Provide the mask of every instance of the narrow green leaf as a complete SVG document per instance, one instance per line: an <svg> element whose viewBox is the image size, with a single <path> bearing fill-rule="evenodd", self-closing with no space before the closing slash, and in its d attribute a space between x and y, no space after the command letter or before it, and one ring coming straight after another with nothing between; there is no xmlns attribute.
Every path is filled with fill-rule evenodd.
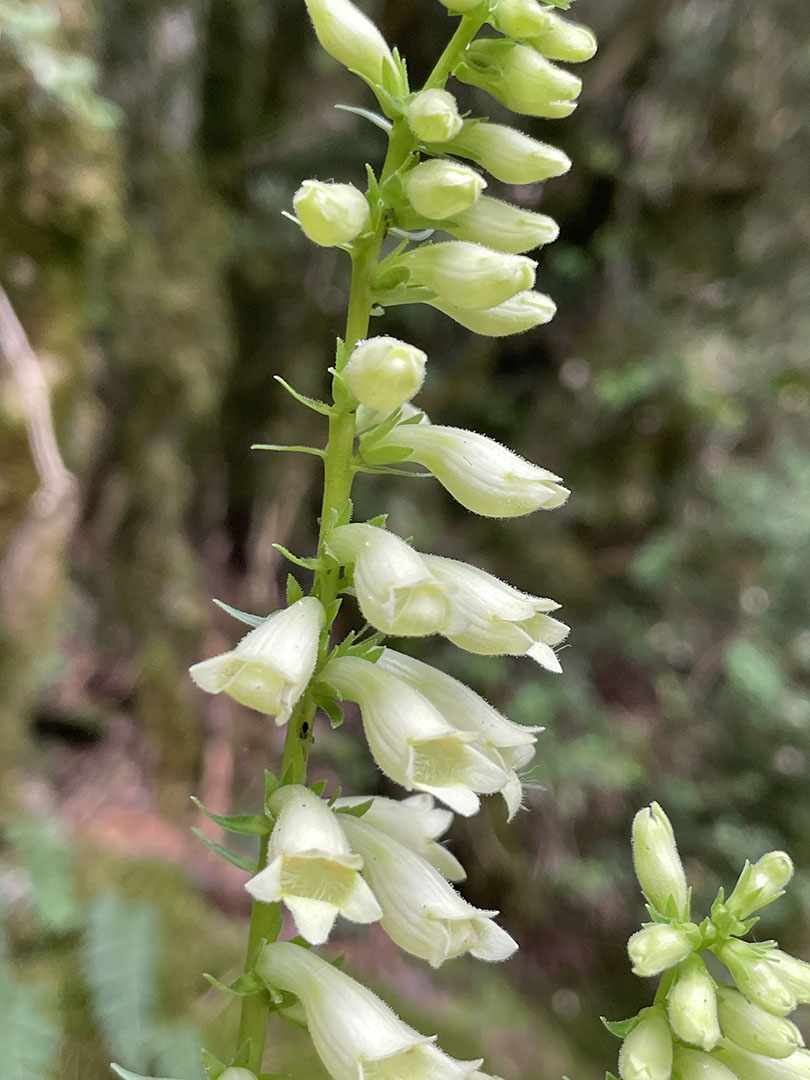
<svg viewBox="0 0 810 1080"><path fill-rule="evenodd" d="M274 380L278 382L293 398L310 409L323 415L330 416L333 412L332 407L327 404L316 399L312 398L297 391L279 375L274 375Z"/></svg>
<svg viewBox="0 0 810 1080"><path fill-rule="evenodd" d="M239 854L210 839L199 828L192 828L191 831L199 839L212 851L240 869L251 874L256 874L258 869L256 861Z"/></svg>
<svg viewBox="0 0 810 1080"><path fill-rule="evenodd" d="M373 805L374 799L370 798L366 802L353 806L349 806L336 808L336 813L347 814L359 818L365 815Z"/></svg>
<svg viewBox="0 0 810 1080"><path fill-rule="evenodd" d="M272 546L282 554L290 561L303 568L313 571L320 569L322 565L322 560L318 557L299 557L295 555L282 545L274 542Z"/></svg>
<svg viewBox="0 0 810 1080"><path fill-rule="evenodd" d="M273 824L263 815L238 814L230 815L218 815L211 812L195 797L191 795L191 801L210 819L228 831L238 834L263 836L270 832Z"/></svg>
<svg viewBox="0 0 810 1080"><path fill-rule="evenodd" d="M387 133L392 130L392 124L381 115L365 108L338 103L334 107L339 110L354 114L363 118L369 121L376 126Z"/></svg>
<svg viewBox="0 0 810 1080"><path fill-rule="evenodd" d="M251 996L266 989L264 982L254 970L240 976L230 984L225 984L208 972L202 975L211 986L225 993L240 997Z"/></svg>
<svg viewBox="0 0 810 1080"><path fill-rule="evenodd" d="M260 616L245 612L239 610L218 599L214 598L213 601L218 607L236 619L254 628L258 626L266 620L266 616Z"/></svg>
<svg viewBox="0 0 810 1080"><path fill-rule="evenodd" d="M319 457L323 460L325 457L325 450L303 445L262 444L261 444L251 444L251 450L260 450L280 452L303 453Z"/></svg>
<svg viewBox="0 0 810 1080"><path fill-rule="evenodd" d="M303 598L304 595L303 588L291 573L287 575L286 586L286 597L287 605L290 606L294 603Z"/></svg>

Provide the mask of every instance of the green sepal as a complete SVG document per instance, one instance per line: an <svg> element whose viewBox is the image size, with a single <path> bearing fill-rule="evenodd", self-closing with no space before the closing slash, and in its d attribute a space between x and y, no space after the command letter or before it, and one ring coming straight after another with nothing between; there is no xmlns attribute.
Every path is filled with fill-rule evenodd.
<svg viewBox="0 0 810 1080"><path fill-rule="evenodd" d="M605 1075L605 1080L619 1080L621 1079L607 1069Z"/></svg>
<svg viewBox="0 0 810 1080"><path fill-rule="evenodd" d="M342 787L338 786L328 800L327 803L330 809L333 809L337 799L341 796L342 792Z"/></svg>
<svg viewBox="0 0 810 1080"><path fill-rule="evenodd" d="M351 806L336 808L335 813L347 814L359 818L365 815L372 805L375 799L371 798L365 802L355 806Z"/></svg>
<svg viewBox="0 0 810 1080"><path fill-rule="evenodd" d="M286 582L286 597L287 605L290 606L303 598L304 594L303 589L295 577L289 572Z"/></svg>
<svg viewBox="0 0 810 1080"><path fill-rule="evenodd" d="M345 954L340 954L332 960L330 962L332 966L339 970L343 968L346 959Z"/></svg>
<svg viewBox="0 0 810 1080"><path fill-rule="evenodd" d="M600 1017L601 1022L608 1031L615 1036L621 1039L625 1039L630 1032L637 1026L642 1018L640 1014L626 1020L620 1021L609 1021L603 1016Z"/></svg>
<svg viewBox="0 0 810 1080"><path fill-rule="evenodd" d="M367 198L370 203L379 203L381 199L381 192L378 180L374 170L370 164L366 163L365 168L368 183Z"/></svg>
<svg viewBox="0 0 810 1080"><path fill-rule="evenodd" d="M308 787L320 798L323 797L328 781L323 779L315 782Z"/></svg>
<svg viewBox="0 0 810 1080"><path fill-rule="evenodd" d="M229 1067L209 1051L204 1048L201 1053L202 1064L209 1080L218 1080L219 1076Z"/></svg>
<svg viewBox="0 0 810 1080"><path fill-rule="evenodd" d="M252 1040L248 1038L238 1049L231 1063L235 1067L248 1067L248 1063L250 1059L252 1047Z"/></svg>
<svg viewBox="0 0 810 1080"><path fill-rule="evenodd" d="M110 1067L115 1074L123 1080L172 1080L172 1078L159 1078L147 1077L143 1075L132 1072L115 1063L111 1063Z"/></svg>
<svg viewBox="0 0 810 1080"><path fill-rule="evenodd" d="M382 513L370 519L365 523L374 527L385 528L387 523L388 514Z"/></svg>
<svg viewBox="0 0 810 1080"><path fill-rule="evenodd" d="M289 1008L297 1002L297 997L293 994L287 991L280 990L267 980L263 979L257 975L257 979L262 983L262 991L269 996L275 1009L280 1009Z"/></svg>
<svg viewBox="0 0 810 1080"><path fill-rule="evenodd" d="M338 103L334 107L339 110L354 114L366 119L382 130L389 134L392 129L392 124L384 117L365 108Z"/></svg>
<svg viewBox="0 0 810 1080"><path fill-rule="evenodd" d="M543 0L550 5L563 10L569 10L573 1L574 0Z"/></svg>
<svg viewBox="0 0 810 1080"><path fill-rule="evenodd" d="M375 475L388 475L421 479L432 478L434 474L430 472L418 470L398 468L393 465L354 465L354 472Z"/></svg>
<svg viewBox="0 0 810 1080"><path fill-rule="evenodd" d="M314 699L318 708L326 715L329 720L331 727L335 729L343 724L344 718L342 711L332 696L325 694L322 697L317 695Z"/></svg>
<svg viewBox="0 0 810 1080"><path fill-rule="evenodd" d="M295 555L282 545L277 543L273 543L272 547L279 551L286 558L293 563L307 570L316 571L322 568L322 559L319 557L300 557Z"/></svg>
<svg viewBox="0 0 810 1080"><path fill-rule="evenodd" d="M383 307L398 306L433 301L440 295L434 290L426 286L408 285L403 283L396 286L395 288L374 294L374 303Z"/></svg>
<svg viewBox="0 0 810 1080"><path fill-rule="evenodd" d="M263 815L238 814L230 815L218 815L211 812L195 796L191 796L191 801L211 820L230 832L243 835L263 836L271 831L272 823Z"/></svg>
<svg viewBox="0 0 810 1080"><path fill-rule="evenodd" d="M213 598L213 603L228 614L240 621L254 628L260 625L266 620L266 616L259 616L239 610L218 599Z"/></svg>
<svg viewBox="0 0 810 1080"><path fill-rule="evenodd" d="M310 409L323 415L328 416L333 415L334 409L326 403L303 394L297 391L279 375L274 375L273 378L296 400Z"/></svg>
<svg viewBox="0 0 810 1080"><path fill-rule="evenodd" d="M247 857L234 852L206 836L201 830L195 827L191 829L192 833L199 839L212 851L240 869L251 874L256 874L258 869L257 863L253 860Z"/></svg>
<svg viewBox="0 0 810 1080"><path fill-rule="evenodd" d="M400 55L395 46L392 51L393 62L385 55L382 64L382 81L381 88L386 94L395 99L404 97L409 94L407 71L404 59Z"/></svg>
<svg viewBox="0 0 810 1080"><path fill-rule="evenodd" d="M271 770L264 769L264 786L265 808L269 799L278 789L280 785L280 781Z"/></svg>
<svg viewBox="0 0 810 1080"><path fill-rule="evenodd" d="M413 452L412 448L400 446L387 446L383 448L372 447L366 451L361 450L361 460L364 465L376 467L384 465L388 465L404 461L411 457Z"/></svg>
<svg viewBox="0 0 810 1080"><path fill-rule="evenodd" d="M402 419L402 412L401 408L397 408L382 421L363 435L360 440L360 449L361 455L365 455L367 449L389 433Z"/></svg>
<svg viewBox="0 0 810 1080"><path fill-rule="evenodd" d="M285 452L302 453L316 456L323 460L326 457L325 450L304 445L265 444L251 444L250 450L262 450L280 452Z"/></svg>
<svg viewBox="0 0 810 1080"><path fill-rule="evenodd" d="M357 400L351 391L342 374L335 368L330 367L328 370L333 377L332 386L332 392L336 410L341 412L357 408Z"/></svg>
<svg viewBox="0 0 810 1080"><path fill-rule="evenodd" d="M342 605L342 598L338 597L325 608L327 620L327 625L331 625L333 624Z"/></svg>
<svg viewBox="0 0 810 1080"><path fill-rule="evenodd" d="M239 976L232 984L224 984L209 973L203 973L203 977L214 988L231 995L241 997L251 996L257 993L263 993L267 990L264 983L254 970Z"/></svg>

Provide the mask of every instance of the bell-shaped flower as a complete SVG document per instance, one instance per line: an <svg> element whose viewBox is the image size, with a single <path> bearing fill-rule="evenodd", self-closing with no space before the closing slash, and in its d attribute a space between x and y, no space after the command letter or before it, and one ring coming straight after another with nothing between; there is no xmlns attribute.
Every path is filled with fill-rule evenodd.
<svg viewBox="0 0 810 1080"><path fill-rule="evenodd" d="M715 986L700 956L692 956L679 967L676 981L668 994L667 1005L670 1024L675 1034L683 1041L709 1051L716 1045L721 1036Z"/></svg>
<svg viewBox="0 0 810 1080"><path fill-rule="evenodd" d="M425 378L426 353L414 346L390 336L377 336L358 342L341 373L360 404L379 411L389 413L406 402L418 392Z"/></svg>
<svg viewBox="0 0 810 1080"><path fill-rule="evenodd" d="M551 217L486 196L481 196L473 206L459 213L454 214L451 221L443 225L444 230L460 240L476 243L497 250L514 254L520 254L557 240L559 228Z"/></svg>
<svg viewBox="0 0 810 1080"><path fill-rule="evenodd" d="M804 1042L800 1030L792 1022L781 1016L775 1016L746 999L744 995L732 987L722 985L717 988L718 1016L723 1036L744 1049L773 1058L784 1058L803 1046Z"/></svg>
<svg viewBox="0 0 810 1080"><path fill-rule="evenodd" d="M793 877L794 869L792 861L787 853L780 851L773 851L767 853L754 864L746 863L732 893L725 902L725 907L740 919L744 919L753 912L767 905L783 895L785 887Z"/></svg>
<svg viewBox="0 0 810 1080"><path fill-rule="evenodd" d="M788 987L798 1003L810 1003L810 964L778 949L771 949L768 953L768 958L784 984Z"/></svg>
<svg viewBox="0 0 810 1080"><path fill-rule="evenodd" d="M354 564L354 584L362 613L369 623L385 633L400 636L421 636L442 632L450 623L451 610L448 588L437 580L428 568L423 557L395 534L368 524L355 523L337 527L328 536L328 547L338 562Z"/></svg>
<svg viewBox="0 0 810 1080"><path fill-rule="evenodd" d="M551 600L526 594L478 568L452 559L424 554L424 558L433 576L451 592L454 615L465 623L462 630L443 630L444 635L455 644L468 651L482 655L526 655L551 671L558 672L562 670L553 648L567 637L569 629L565 624L551 617L548 612L558 609L560 605Z"/></svg>
<svg viewBox="0 0 810 1080"><path fill-rule="evenodd" d="M525 256L507 254L460 241L444 241L438 243L424 244L397 257L394 267L408 271L410 284L424 286L435 291L440 301L467 310L489 309L532 287L534 283L536 263Z"/></svg>
<svg viewBox="0 0 810 1080"><path fill-rule="evenodd" d="M373 663L357 657L345 656L332 659L321 672L323 680L346 698L359 703L366 738L375 761L384 773L407 790L428 792L465 817L476 813L480 804L478 794L492 794L501 790L509 780L505 768L492 760L476 743L476 736L455 727L419 693L401 679Z"/></svg>
<svg viewBox="0 0 810 1080"><path fill-rule="evenodd" d="M635 814L632 829L633 860L637 878L646 897L659 912L684 919L688 917L688 892L686 878L677 848L673 830L668 818L658 803L654 802Z"/></svg>
<svg viewBox="0 0 810 1080"><path fill-rule="evenodd" d="M571 168L571 160L564 152L549 144L543 143L509 126L476 121L467 121L457 136L441 149L452 154L474 160L497 179L509 184L528 184L563 175Z"/></svg>
<svg viewBox="0 0 810 1080"><path fill-rule="evenodd" d="M266 867L247 882L245 887L254 899L265 902L283 902L292 914L299 933L313 945L325 943L339 914L356 923L372 923L382 918L382 911L369 886L360 874L363 858L353 851L336 815L324 801L307 788L300 785L284 785L271 797L269 808L277 817L269 842Z"/></svg>
<svg viewBox="0 0 810 1080"><path fill-rule="evenodd" d="M714 1055L684 1047L679 1046L674 1048L672 1070L673 1080L738 1080L734 1073Z"/></svg>
<svg viewBox="0 0 810 1080"><path fill-rule="evenodd" d="M510 782L500 791L506 801L510 821L519 808L522 796L522 786L516 770L528 764L534 754L536 735L543 728L519 725L507 719L479 695L458 680L429 665L391 649L386 648L377 662L378 666L398 676L424 696L440 713L457 726L476 735L477 743L495 762L504 764Z"/></svg>
<svg viewBox="0 0 810 1080"><path fill-rule="evenodd" d="M564 504L570 493L560 478L551 472L533 464L483 434L453 427L423 423L419 424L398 424L381 439L374 440L375 451L390 447L406 447L411 450L409 461L415 461L427 468L461 505L474 513L487 517L500 518L522 516L540 509L552 509Z"/></svg>
<svg viewBox="0 0 810 1080"><path fill-rule="evenodd" d="M386 62L395 68L393 57L384 38L373 22L349 0L305 0L317 36L324 50L340 63L350 69L358 72L372 84L378 85L382 83L383 66Z"/></svg>
<svg viewBox="0 0 810 1080"><path fill-rule="evenodd" d="M431 159L418 164L406 174L403 184L408 200L417 213L428 219L439 220L452 217L468 209L474 205L487 185L482 176L471 167L448 159Z"/></svg>
<svg viewBox="0 0 810 1080"><path fill-rule="evenodd" d="M424 792L401 800L375 796L363 815L363 820L413 850L434 867L448 880L456 882L465 880L466 874L463 867L451 852L436 840L449 829L453 816L451 811L434 805L433 797ZM370 801L364 796L339 797L334 804L335 808L360 806Z"/></svg>
<svg viewBox="0 0 810 1080"><path fill-rule="evenodd" d="M774 1058L750 1052L724 1039L714 1053L720 1061L728 1067L739 1080L810 1080L810 1054L805 1050L797 1050L785 1058Z"/></svg>
<svg viewBox="0 0 810 1080"><path fill-rule="evenodd" d="M480 960L503 961L517 949L517 944L505 931L492 921L497 912L477 909L465 901L426 860L365 820L347 816L344 827L353 849L363 856L365 875L383 910L381 926L397 945L406 951L427 961L435 968L447 960L468 952Z"/></svg>
<svg viewBox="0 0 810 1080"><path fill-rule="evenodd" d="M315 597L305 597L285 609L275 612L245 636L233 650L194 665L190 670L191 677L200 688L210 693L225 692L242 704L274 717L278 726L286 723L311 678L317 660L319 637L325 623L324 609Z"/></svg>
<svg viewBox="0 0 810 1080"><path fill-rule="evenodd" d="M475 40L463 55L463 59L453 73L461 81L485 90L509 109L521 114L551 118L564 118L574 111L581 88L581 80L569 72L554 65L534 49L506 38Z"/></svg>
<svg viewBox="0 0 810 1080"><path fill-rule="evenodd" d="M442 143L456 136L462 129L463 121L459 113L455 96L443 89L429 89L416 94L407 107L406 116L409 127L416 138L424 143Z"/></svg>
<svg viewBox="0 0 810 1080"><path fill-rule="evenodd" d="M619 1056L619 1074L622 1080L670 1080L673 1056L673 1045L670 1029L662 1010L658 1008L647 1009L641 1020L626 1037L621 1046Z"/></svg>
<svg viewBox="0 0 810 1080"><path fill-rule="evenodd" d="M682 930L665 923L656 923L643 928L630 937L627 947L632 966L633 973L640 977L647 977L655 975L685 960L692 951L692 944Z"/></svg>
<svg viewBox="0 0 810 1080"><path fill-rule="evenodd" d="M334 246L352 242L364 229L369 219L369 205L365 196L351 184L324 182L317 180L305 180L297 191L293 199L293 205L303 230L309 239L320 246Z"/></svg>
<svg viewBox="0 0 810 1080"><path fill-rule="evenodd" d="M779 966L770 957L771 949L765 945L757 945L731 938L716 948L717 957L726 965L740 991L752 1002L775 1016L784 1016L796 1007L797 999L790 985L784 978Z"/></svg>
<svg viewBox="0 0 810 1080"><path fill-rule="evenodd" d="M434 1044L434 1037L423 1036L398 1018L391 1008L368 989L309 950L289 942L274 942L263 947L256 970L270 985L294 994L299 998L316 1052L333 1080L472 1080L482 1060L462 1062L449 1057Z"/></svg>
<svg viewBox="0 0 810 1080"><path fill-rule="evenodd" d="M424 301L462 326L481 336L500 337L527 331L550 321L556 312L556 306L549 296L533 291L525 291L494 307L482 310L471 310L448 303L438 296Z"/></svg>

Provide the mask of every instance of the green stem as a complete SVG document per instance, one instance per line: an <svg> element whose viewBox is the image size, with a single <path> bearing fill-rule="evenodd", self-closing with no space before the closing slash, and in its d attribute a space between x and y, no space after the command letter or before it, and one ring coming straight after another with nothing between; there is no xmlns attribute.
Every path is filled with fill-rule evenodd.
<svg viewBox="0 0 810 1080"><path fill-rule="evenodd" d="M463 15L454 33L425 83L423 89L443 89L447 80L451 76L461 57L486 21L486 14L481 14L479 10Z"/></svg>

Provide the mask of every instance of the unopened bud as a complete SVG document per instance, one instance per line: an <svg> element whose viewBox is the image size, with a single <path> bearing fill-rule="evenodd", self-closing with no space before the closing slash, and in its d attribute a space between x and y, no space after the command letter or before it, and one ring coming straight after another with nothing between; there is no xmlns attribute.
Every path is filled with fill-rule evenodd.
<svg viewBox="0 0 810 1080"><path fill-rule="evenodd" d="M679 971L677 980L668 995L667 1007L671 1026L676 1035L685 1042L698 1046L705 1051L711 1050L722 1036L718 1021L717 1000L713 981L700 957L696 956L685 963Z"/></svg>
<svg viewBox="0 0 810 1080"><path fill-rule="evenodd" d="M663 1013L656 1010L648 1012L639 1023L628 1035L622 1044L619 1055L619 1073L622 1080L670 1080L672 1066L673 1050L671 1033Z"/></svg>
<svg viewBox="0 0 810 1080"><path fill-rule="evenodd" d="M293 200L294 209L308 238L320 246L334 246L351 242L363 231L369 219L369 205L364 195L351 184L329 183L313 180L305 180L296 193Z"/></svg>
<svg viewBox="0 0 810 1080"><path fill-rule="evenodd" d="M747 862L732 893L725 903L725 907L740 919L765 906L782 895L785 887L792 878L794 870L792 860L785 852L775 851L766 854L753 865Z"/></svg>
<svg viewBox="0 0 810 1080"><path fill-rule="evenodd" d="M790 986L783 977L778 965L771 958L771 951L762 946L757 946L732 938L722 944L717 950L718 957L726 965L740 991L752 1002L775 1016L784 1016L795 1008L797 999Z"/></svg>
<svg viewBox="0 0 810 1080"><path fill-rule="evenodd" d="M486 186L486 181L471 167L449 160L435 159L422 162L413 168L407 175L404 182L405 193L414 209L425 218L440 220L461 213L474 205Z"/></svg>
<svg viewBox="0 0 810 1080"><path fill-rule="evenodd" d="M436 292L441 301L465 309L480 310L494 307L533 285L536 263L525 256L510 255L498 252L473 244L455 241L423 245L398 257L398 265L409 271L410 283L428 287Z"/></svg>
<svg viewBox="0 0 810 1080"><path fill-rule="evenodd" d="M713 1055L700 1051L678 1046L674 1049L672 1073L674 1080L738 1080L732 1071Z"/></svg>
<svg viewBox="0 0 810 1080"><path fill-rule="evenodd" d="M472 207L453 216L453 220L443 228L458 239L482 244L500 251L519 254L554 241L559 234L559 228L552 218L546 215L529 211L494 198L483 196Z"/></svg>
<svg viewBox="0 0 810 1080"><path fill-rule="evenodd" d="M407 401L417 393L424 380L427 357L423 350L392 337L380 336L360 342L353 351L342 373L350 388L361 404L382 412L390 412Z"/></svg>
<svg viewBox="0 0 810 1080"><path fill-rule="evenodd" d="M804 1050L797 1050L785 1058L778 1059L752 1053L725 1040L715 1052L721 1061L729 1067L740 1080L810 1080L810 1054Z"/></svg>
<svg viewBox="0 0 810 1080"><path fill-rule="evenodd" d="M773 949L768 954L769 960L774 966L779 976L795 996L797 1001L803 1003L810 1003L810 964L794 957L778 949Z"/></svg>
<svg viewBox="0 0 810 1080"><path fill-rule="evenodd" d="M529 44L540 53L549 59L575 63L589 60L597 51L596 38L588 28L565 20L556 14L549 11L547 15L548 25L544 31L539 32L537 36L529 35Z"/></svg>
<svg viewBox="0 0 810 1080"><path fill-rule="evenodd" d="M627 948L634 974L641 977L653 976L679 963L688 957L692 951L692 946L686 935L680 930L667 924L659 923L644 928L632 935L628 942Z"/></svg>
<svg viewBox="0 0 810 1080"><path fill-rule="evenodd" d="M686 877L679 857L671 824L659 804L655 802L635 814L632 830L633 856L635 872L644 894L652 905L660 912L682 918L686 917L688 900Z"/></svg>
<svg viewBox="0 0 810 1080"><path fill-rule="evenodd" d="M305 0L317 36L324 50L346 67L358 72L371 82L377 84L382 82L383 63L387 60L394 67L393 57L381 33L372 21L349 0Z"/></svg>
<svg viewBox="0 0 810 1080"><path fill-rule="evenodd" d="M417 94L407 108L407 122L414 136L422 142L431 143L442 143L456 136L463 128L463 121L458 111L455 97L448 91L441 89L429 89Z"/></svg>
<svg viewBox="0 0 810 1080"><path fill-rule="evenodd" d="M571 168L571 161L563 151L534 139L508 126L483 122L472 123L468 122L450 144L442 148L453 154L474 160L495 177L505 183L514 184L529 184L565 174Z"/></svg>
<svg viewBox="0 0 810 1080"><path fill-rule="evenodd" d="M550 12L548 8L541 7L537 0L498 0L491 16L491 22L502 34L515 38L528 38L537 36L546 32L550 24Z"/></svg>
<svg viewBox="0 0 810 1080"><path fill-rule="evenodd" d="M783 1017L775 1016L747 1000L739 991L727 986L718 986L717 991L719 1021L723 1036L747 1050L773 1058L785 1058L803 1045L803 1040L799 1029L790 1021Z"/></svg>
<svg viewBox="0 0 810 1080"><path fill-rule="evenodd" d="M431 306L444 313L466 328L481 336L500 337L523 332L548 322L554 317L556 306L549 296L533 291L525 291L494 307L478 311L469 310L446 302L438 297L427 301Z"/></svg>
<svg viewBox="0 0 810 1080"><path fill-rule="evenodd" d="M561 118L570 115L576 107L576 101L581 89L581 80L569 72L554 66L534 49L505 38L476 40L463 55L463 61L455 70L456 77L461 81L486 91L508 108L521 114L551 118Z"/></svg>

